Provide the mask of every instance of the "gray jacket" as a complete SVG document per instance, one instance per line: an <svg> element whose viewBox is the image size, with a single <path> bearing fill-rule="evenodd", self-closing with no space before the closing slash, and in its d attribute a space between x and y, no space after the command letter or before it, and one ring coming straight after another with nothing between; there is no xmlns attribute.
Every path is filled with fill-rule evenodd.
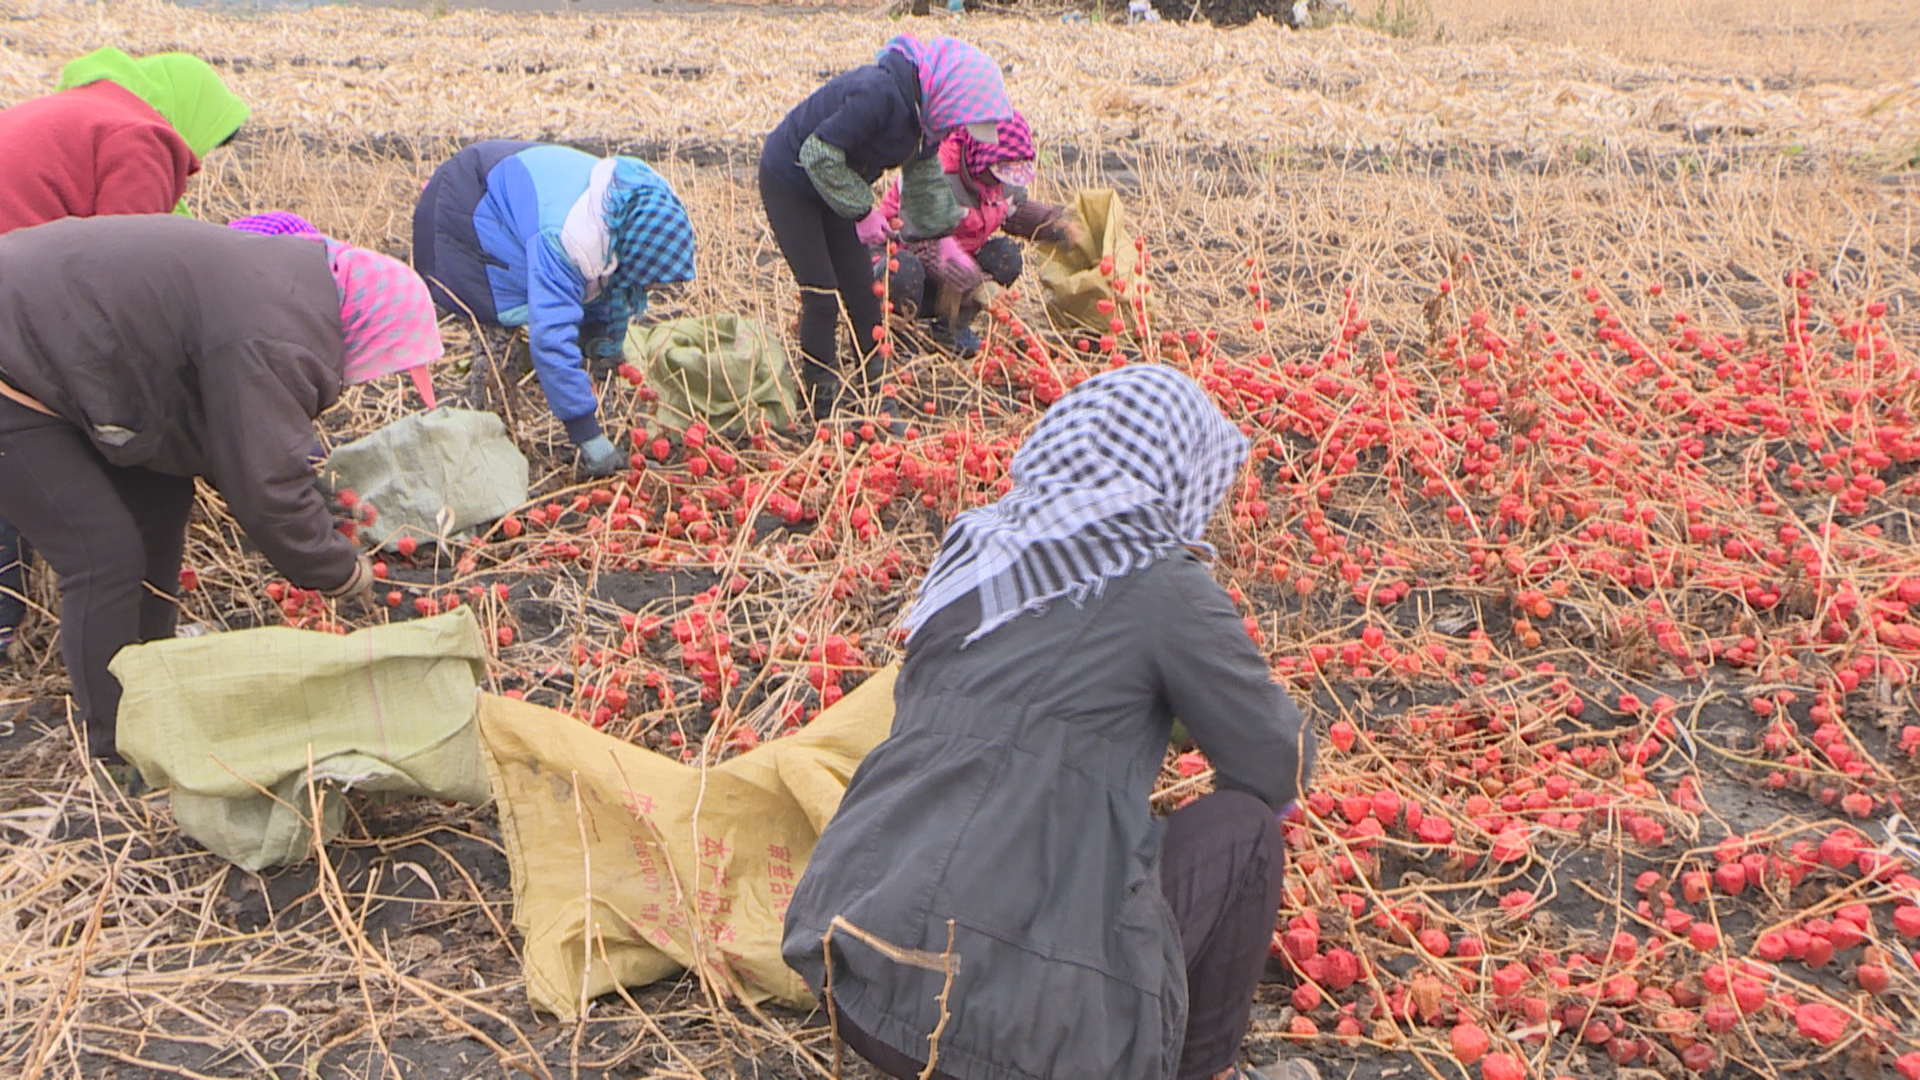
<svg viewBox="0 0 1920 1080"><path fill-rule="evenodd" d="M316 416L335 402L343 386L344 344L339 295L322 244L298 237L263 237L164 213L65 219L0 236L0 377L78 427L108 462L210 481L251 539L283 575L302 588L333 588L353 574L358 549L335 529L308 462Z"/></svg>
<svg viewBox="0 0 1920 1080"><path fill-rule="evenodd" d="M893 732L861 765L811 858L787 915L782 953L817 992L824 987L823 936L835 915L893 945L941 954L952 919L958 968L938 1049L937 1069L961 1080L1172 1080L1182 1051L1187 994L1181 942L1159 883L1159 827L1148 802L1176 714L1212 759L1220 787L1250 792L1278 809L1296 797L1313 765L1312 736L1244 632L1240 616L1197 558L1183 552L1108 585L1102 596L1024 616L962 649L960 643L979 621L977 599L951 605L916 633L897 685ZM860 1029L916 1060L925 1061L944 975L893 961L843 932L832 937L835 1006Z"/></svg>

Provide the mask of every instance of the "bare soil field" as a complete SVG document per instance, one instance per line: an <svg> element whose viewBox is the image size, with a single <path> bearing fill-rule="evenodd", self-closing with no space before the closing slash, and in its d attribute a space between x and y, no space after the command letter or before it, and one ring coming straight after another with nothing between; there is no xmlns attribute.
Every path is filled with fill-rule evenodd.
<svg viewBox="0 0 1920 1080"><path fill-rule="evenodd" d="M287 593L210 494L195 517L184 622L216 630L284 624L339 630L406 618L455 596L513 639L491 659L488 681L693 762L719 761L819 708L803 645L840 637L858 658L842 687L896 657L892 630L950 515L991 496L1022 434L1067 385L1119 359L1167 361L1195 374L1256 442L1256 459L1217 522L1218 575L1323 741L1315 795L1289 830L1290 887L1249 1049L1254 1062L1303 1056L1326 1077L1489 1077L1491 1060L1461 1065L1454 1029L1475 1027L1533 1076L1887 1076L1920 1046L1916 828L1920 566L1912 531L1920 437L1920 16L1889 0L1668 4L1441 0L1318 31L1060 23L1054 11L895 21L878 12L536 15L334 8L245 16L157 3L0 3L0 105L47 91L64 60L102 44L206 56L255 108L237 144L212 155L190 198L203 218L291 209L340 237L405 257L412 200L437 160L476 137L545 138L646 156L685 197L699 233L698 278L666 312L736 311L788 329L797 301L752 189L759 138L820 79L863 61L894 31L959 32L999 57L1042 147L1040 198L1116 188L1149 261L1108 327L1052 327L1030 286L975 359L958 359L902 324L888 393L919 415L903 438L878 425L661 444L643 386L609 375L602 410L638 453L631 473L598 488L572 483L565 438L527 383L509 422L535 464L535 501L477 543L390 560L393 603L316 605ZM44 571L23 661L0 684L0 1073L28 1077L824 1076L833 1065L820 1018L733 1001L700 975L599 1002L578 1027L537 1014L525 1002L506 861L491 808L357 804L347 835L301 866L261 875L235 870L179 835L163 794L130 800L100 786L77 759ZM401 414L399 393L362 390L324 422L336 442ZM696 616L728 629L727 660L634 630ZM500 342L448 320L443 394L466 389L465 365ZM1207 785L1207 762L1174 749L1160 795L1170 803Z"/></svg>

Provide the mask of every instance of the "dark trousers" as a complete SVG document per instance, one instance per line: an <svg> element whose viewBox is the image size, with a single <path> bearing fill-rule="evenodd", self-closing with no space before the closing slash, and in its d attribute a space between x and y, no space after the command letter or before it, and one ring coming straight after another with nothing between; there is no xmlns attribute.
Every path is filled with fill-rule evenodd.
<svg viewBox="0 0 1920 1080"><path fill-rule="evenodd" d="M822 415L821 395L831 398L840 392L842 373L837 352L842 306L852 324L856 349L865 366L862 376L870 382L880 378L872 333L881 319L880 299L874 295L871 254L858 238L854 222L838 216L817 194L797 191L763 168L759 176L759 187L771 230L802 291L799 335L802 357L802 374L816 395L815 415Z"/></svg>
<svg viewBox="0 0 1920 1080"><path fill-rule="evenodd" d="M0 515L15 524L57 574L61 600L60 638L73 694L84 721L90 755L116 760L115 737L121 687L108 670L109 660L127 644L172 636L176 624L179 575L194 488L191 479L109 464L76 426L0 398Z"/></svg>
<svg viewBox="0 0 1920 1080"><path fill-rule="evenodd" d="M24 618L25 610L24 562L26 557L19 530L4 520L0 520L0 648L4 647Z"/></svg>
<svg viewBox="0 0 1920 1080"><path fill-rule="evenodd" d="M1205 1080L1231 1065L1248 1030L1254 993L1266 960L1282 893L1285 847L1273 811L1256 797L1238 792L1217 792L1195 801L1169 816L1162 847L1162 887L1178 926L1186 962L1188 983L1188 1023L1177 1080ZM836 1019L840 1040L880 1071L900 1080L916 1080L925 1063L874 1039L841 1016ZM933 1080L953 1080L936 1070Z"/></svg>
<svg viewBox="0 0 1920 1080"><path fill-rule="evenodd" d="M887 271L888 297L899 312L930 319L935 315L938 286L930 281L924 267L917 256L903 250L892 255L889 260L898 268ZM1010 237L998 236L987 240L974 255L975 261L990 278L1003 287L1010 287L1017 282L1024 268L1024 257L1021 247ZM959 322L962 326L968 324L977 312L970 307L961 307Z"/></svg>

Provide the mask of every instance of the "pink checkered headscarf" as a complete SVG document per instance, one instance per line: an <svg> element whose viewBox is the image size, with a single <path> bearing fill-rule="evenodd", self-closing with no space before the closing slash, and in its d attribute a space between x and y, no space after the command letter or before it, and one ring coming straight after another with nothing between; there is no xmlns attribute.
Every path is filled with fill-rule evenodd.
<svg viewBox="0 0 1920 1080"><path fill-rule="evenodd" d="M261 235L294 235L315 236L320 235L319 230L303 218L290 212L273 211L230 220L227 224L229 228Z"/></svg>
<svg viewBox="0 0 1920 1080"><path fill-rule="evenodd" d="M1030 128L1023 115L1016 111L1012 117L997 123L997 141L987 142L975 139L964 127L949 136L955 143L967 175L977 181L989 183L998 179L996 167L1035 160L1035 151Z"/></svg>
<svg viewBox="0 0 1920 1080"><path fill-rule="evenodd" d="M341 298L341 313L345 342L344 378L348 384L359 384L400 372L407 372L428 408L436 406L429 367L443 356L435 309L424 282L410 267L389 256L326 239L328 258Z"/></svg>
<svg viewBox="0 0 1920 1080"><path fill-rule="evenodd" d="M939 37L925 43L912 35L904 34L892 38L881 51L899 53L913 63L919 75L923 102L923 127L928 145L935 144L947 133L968 124L998 122L1015 115L998 63L974 46L953 38Z"/></svg>

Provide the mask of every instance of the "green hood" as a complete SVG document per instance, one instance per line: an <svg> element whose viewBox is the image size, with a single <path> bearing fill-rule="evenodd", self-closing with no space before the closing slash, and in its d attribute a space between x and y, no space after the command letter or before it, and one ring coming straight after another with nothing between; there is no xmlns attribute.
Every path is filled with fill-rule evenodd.
<svg viewBox="0 0 1920 1080"><path fill-rule="evenodd" d="M198 158L202 158L234 134L250 115L247 105L225 85L218 74L205 61L184 53L168 53L137 59L114 47L94 51L67 64L61 73L59 88L65 90L108 79L134 94L158 111L172 126Z"/></svg>

